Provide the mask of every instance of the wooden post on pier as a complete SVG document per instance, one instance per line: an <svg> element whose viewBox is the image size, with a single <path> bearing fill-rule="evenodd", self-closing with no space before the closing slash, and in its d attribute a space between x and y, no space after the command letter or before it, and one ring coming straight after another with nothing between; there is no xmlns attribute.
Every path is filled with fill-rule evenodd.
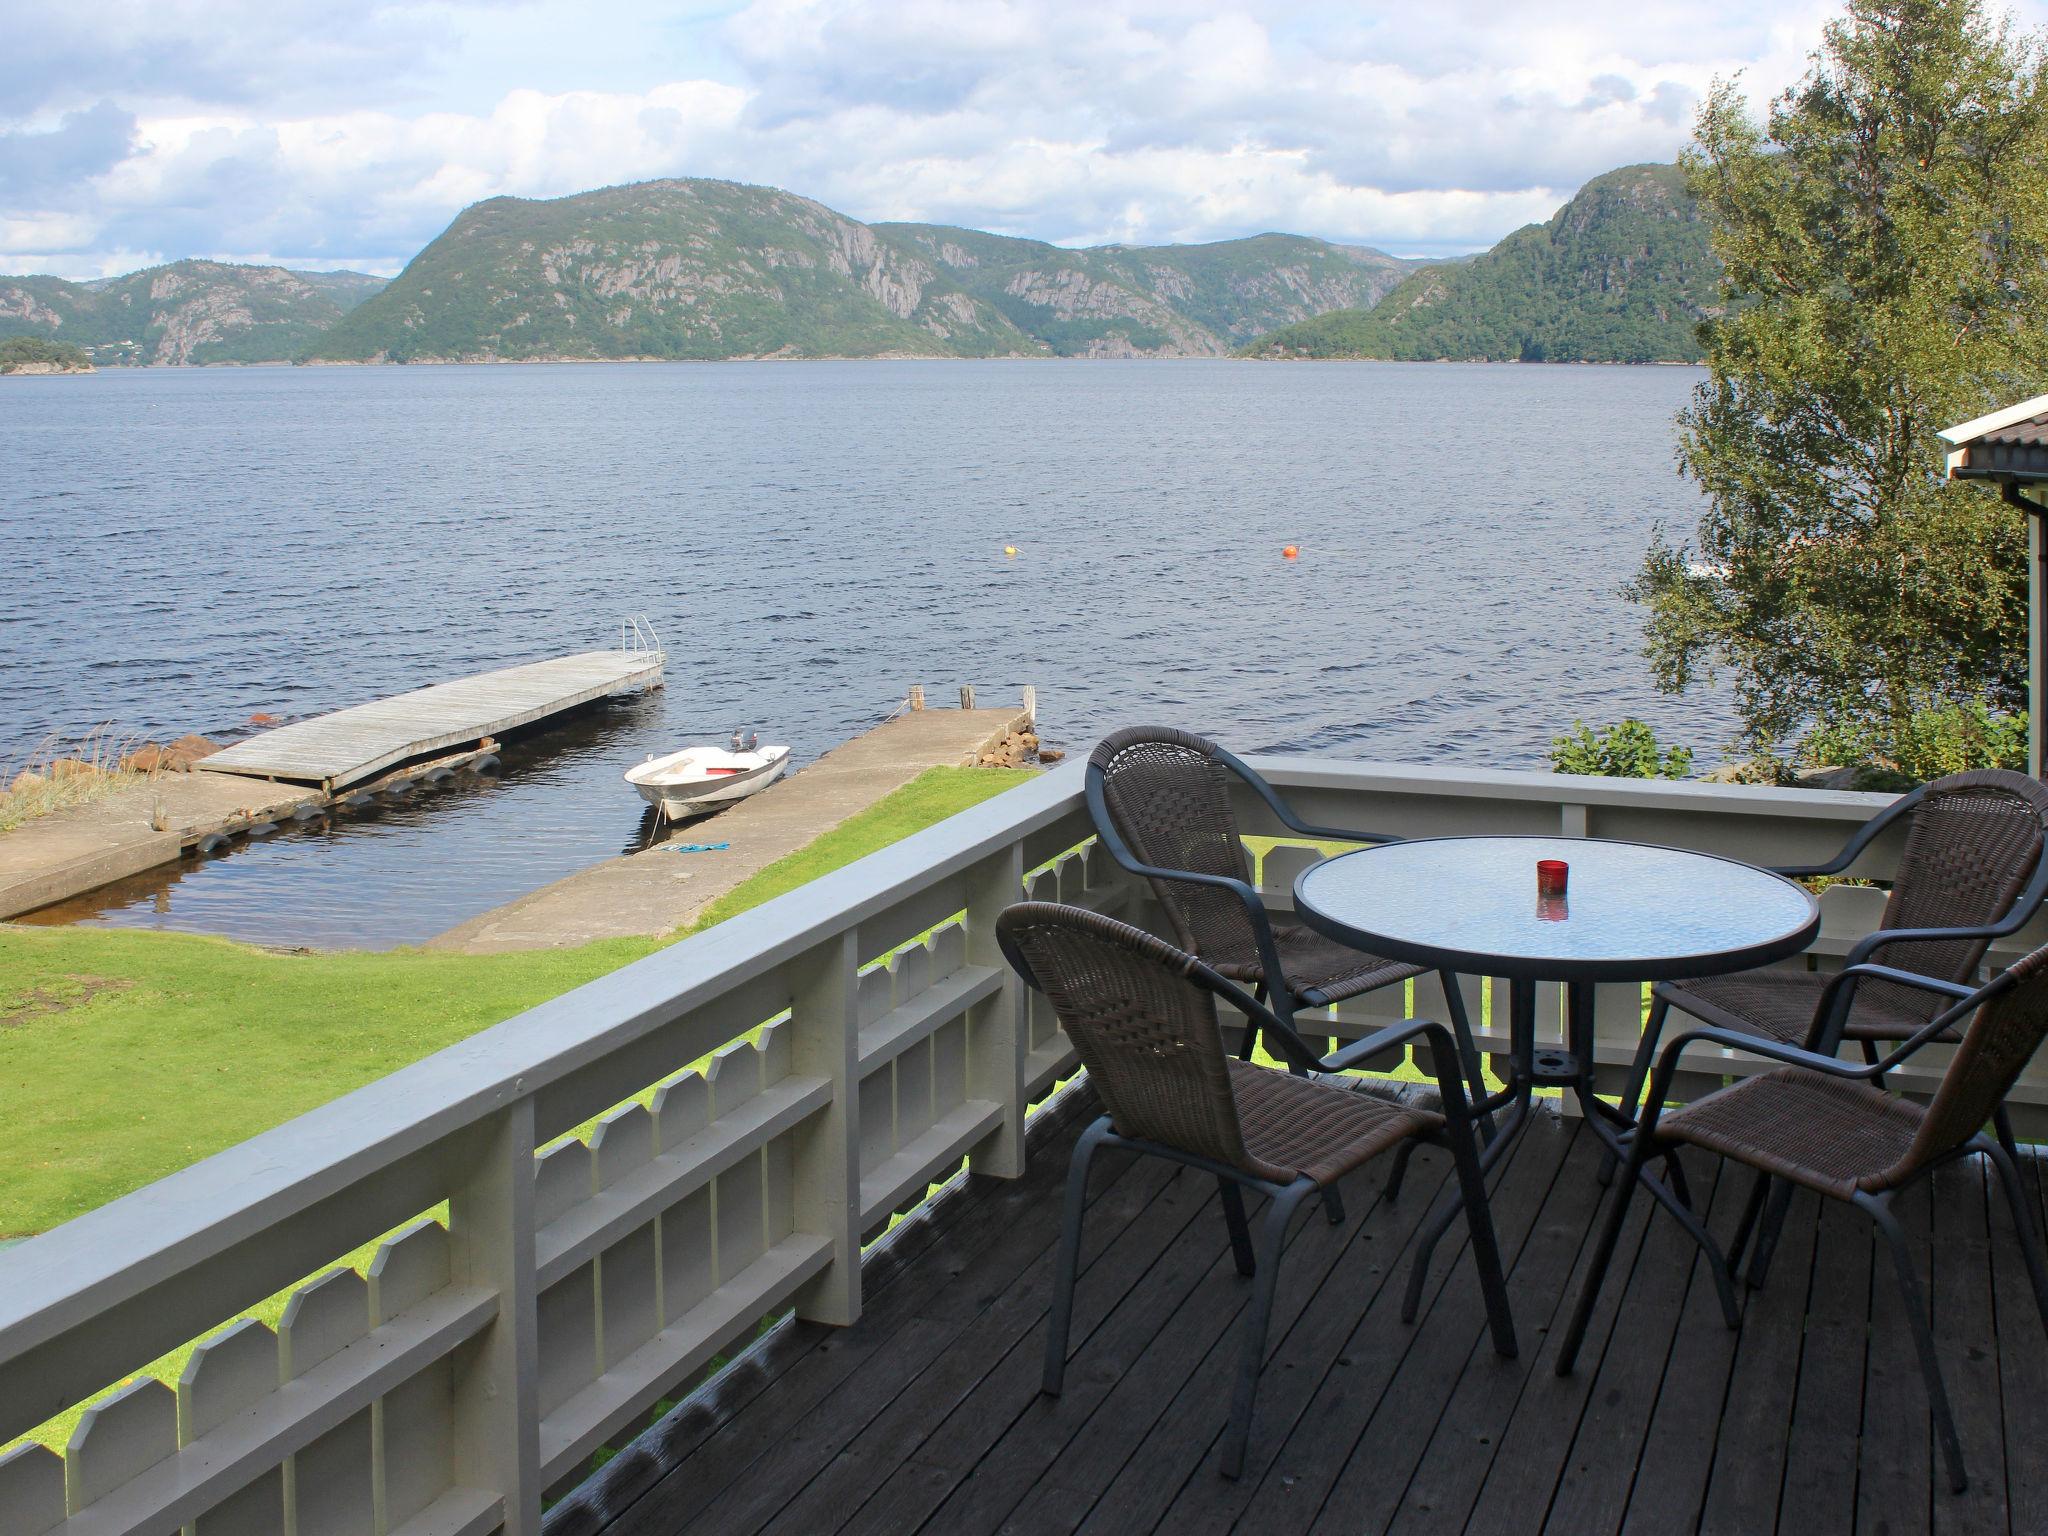
<svg viewBox="0 0 2048 1536"><path fill-rule="evenodd" d="M971 710L975 708L975 690L972 684L961 686L959 691L960 695L960 707L964 710Z"/></svg>
<svg viewBox="0 0 2048 1536"><path fill-rule="evenodd" d="M923 711L925 706L924 688L922 684L916 683L909 686L908 701L911 711Z"/></svg>
<svg viewBox="0 0 2048 1536"><path fill-rule="evenodd" d="M1036 699L1035 686L1027 684L1022 687L1022 698L1023 712L1030 726L1035 728L1036 708Z"/></svg>

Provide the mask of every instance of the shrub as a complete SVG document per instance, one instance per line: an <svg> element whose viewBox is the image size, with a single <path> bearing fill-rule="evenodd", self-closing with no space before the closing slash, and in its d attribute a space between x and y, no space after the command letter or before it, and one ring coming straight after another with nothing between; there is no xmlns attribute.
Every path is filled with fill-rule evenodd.
<svg viewBox="0 0 2048 1536"><path fill-rule="evenodd" d="M1680 779L1690 772L1693 754L1689 747L1675 746L1662 752L1652 726L1633 717L1596 731L1577 719L1571 732L1553 738L1550 753L1554 772L1616 777Z"/></svg>

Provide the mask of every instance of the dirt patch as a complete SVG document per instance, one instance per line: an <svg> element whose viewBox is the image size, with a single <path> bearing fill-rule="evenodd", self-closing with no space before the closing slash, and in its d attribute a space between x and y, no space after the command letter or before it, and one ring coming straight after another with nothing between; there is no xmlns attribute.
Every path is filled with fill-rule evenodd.
<svg viewBox="0 0 2048 1536"><path fill-rule="evenodd" d="M128 990L133 984L132 979L79 974L66 974L55 984L33 988L0 999L0 1028L11 1028L32 1019L55 1015L83 1007L100 995Z"/></svg>

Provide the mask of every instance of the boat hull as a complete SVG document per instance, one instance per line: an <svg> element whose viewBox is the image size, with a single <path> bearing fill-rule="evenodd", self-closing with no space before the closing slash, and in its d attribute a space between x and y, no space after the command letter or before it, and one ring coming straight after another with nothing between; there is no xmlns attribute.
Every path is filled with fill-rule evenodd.
<svg viewBox="0 0 2048 1536"><path fill-rule="evenodd" d="M645 782L629 779L641 796L667 819L676 820L705 815L759 792L781 777L788 767L789 751L785 748L758 766L709 778L691 778L681 782Z"/></svg>

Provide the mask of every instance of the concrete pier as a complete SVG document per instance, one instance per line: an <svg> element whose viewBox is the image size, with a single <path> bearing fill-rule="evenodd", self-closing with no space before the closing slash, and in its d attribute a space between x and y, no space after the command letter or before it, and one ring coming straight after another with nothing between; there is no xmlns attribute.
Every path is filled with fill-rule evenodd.
<svg viewBox="0 0 2048 1536"><path fill-rule="evenodd" d="M773 862L795 851L934 766L970 765L1011 730L1028 728L1032 719L1027 709L913 709L846 743L759 794L678 833L678 840L732 844L725 850L685 855L662 847L614 858L473 918L430 941L428 947L470 953L489 953L575 945L602 938L664 935L690 922L702 908Z"/></svg>

